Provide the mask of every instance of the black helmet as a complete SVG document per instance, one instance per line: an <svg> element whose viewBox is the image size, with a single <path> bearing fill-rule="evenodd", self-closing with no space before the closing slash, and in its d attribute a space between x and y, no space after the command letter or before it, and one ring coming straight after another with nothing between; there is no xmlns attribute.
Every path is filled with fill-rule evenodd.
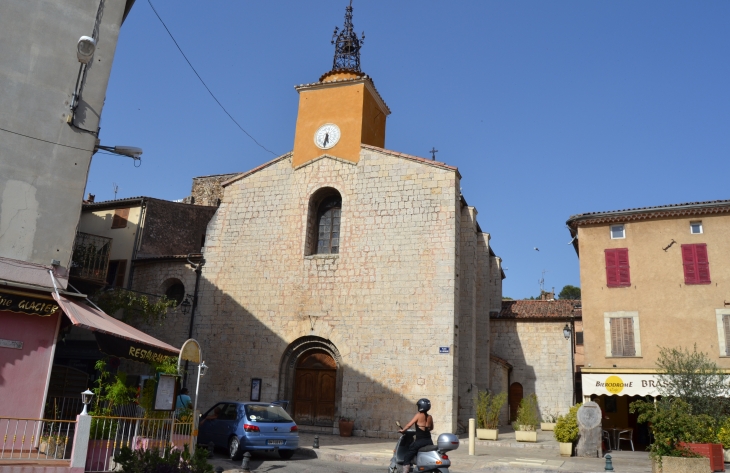
<svg viewBox="0 0 730 473"><path fill-rule="evenodd" d="M431 407L431 403L428 399L424 398L421 398L417 403L417 408L419 412L421 412L425 413L429 411Z"/></svg>

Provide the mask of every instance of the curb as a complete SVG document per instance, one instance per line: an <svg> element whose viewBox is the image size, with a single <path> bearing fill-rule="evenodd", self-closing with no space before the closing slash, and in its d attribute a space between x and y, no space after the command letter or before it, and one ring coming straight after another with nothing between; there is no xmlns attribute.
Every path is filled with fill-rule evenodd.
<svg viewBox="0 0 730 473"><path fill-rule="evenodd" d="M544 443L518 442L505 442L485 440L475 440L475 446L510 448L524 448L537 449L552 450L559 451L559 445L553 445ZM468 438L466 441L462 441L464 445L469 445Z"/></svg>

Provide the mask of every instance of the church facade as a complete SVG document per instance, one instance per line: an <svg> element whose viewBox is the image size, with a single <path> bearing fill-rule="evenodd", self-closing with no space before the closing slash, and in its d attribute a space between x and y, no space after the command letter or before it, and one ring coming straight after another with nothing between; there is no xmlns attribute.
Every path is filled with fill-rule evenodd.
<svg viewBox="0 0 730 473"><path fill-rule="evenodd" d="M205 377L199 405L204 409L221 400L289 400L289 410L300 425L336 433L339 418L355 420L355 435L386 437L396 432L394 420L406 421L413 415L418 398L430 398L437 432L464 430L474 413L473 402L478 390L489 389L490 339L489 312L501 310L502 265L477 221L477 211L461 196L459 170L446 164L385 149L386 119L390 111L369 77L359 70L359 41L352 31L350 6L345 26L336 44L335 67L314 83L298 86L300 101L293 151L223 182L220 206L208 226L194 335L201 344L209 373Z"/></svg>

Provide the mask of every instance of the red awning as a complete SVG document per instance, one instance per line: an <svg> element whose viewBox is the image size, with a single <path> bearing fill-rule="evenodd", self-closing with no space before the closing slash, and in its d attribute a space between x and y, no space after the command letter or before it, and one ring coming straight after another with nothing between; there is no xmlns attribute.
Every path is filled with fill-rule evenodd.
<svg viewBox="0 0 730 473"><path fill-rule="evenodd" d="M142 362L160 362L170 356L179 357L180 350L124 323L113 317L82 302L78 302L54 293L52 295L66 315L74 325L93 331L101 351L109 355Z"/></svg>

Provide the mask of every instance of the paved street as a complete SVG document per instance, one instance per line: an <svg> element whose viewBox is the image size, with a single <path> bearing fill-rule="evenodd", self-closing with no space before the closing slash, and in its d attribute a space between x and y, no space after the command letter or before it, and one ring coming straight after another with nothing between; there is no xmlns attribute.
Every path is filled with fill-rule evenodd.
<svg viewBox="0 0 730 473"><path fill-rule="evenodd" d="M362 473L383 472L387 471L387 467L351 464L338 461L329 461L317 459L310 455L296 454L291 460L282 460L275 454L261 453L254 455L249 465L252 472L301 473ZM225 470L240 469L241 461L234 462L218 452L210 462L216 467L221 466Z"/></svg>

